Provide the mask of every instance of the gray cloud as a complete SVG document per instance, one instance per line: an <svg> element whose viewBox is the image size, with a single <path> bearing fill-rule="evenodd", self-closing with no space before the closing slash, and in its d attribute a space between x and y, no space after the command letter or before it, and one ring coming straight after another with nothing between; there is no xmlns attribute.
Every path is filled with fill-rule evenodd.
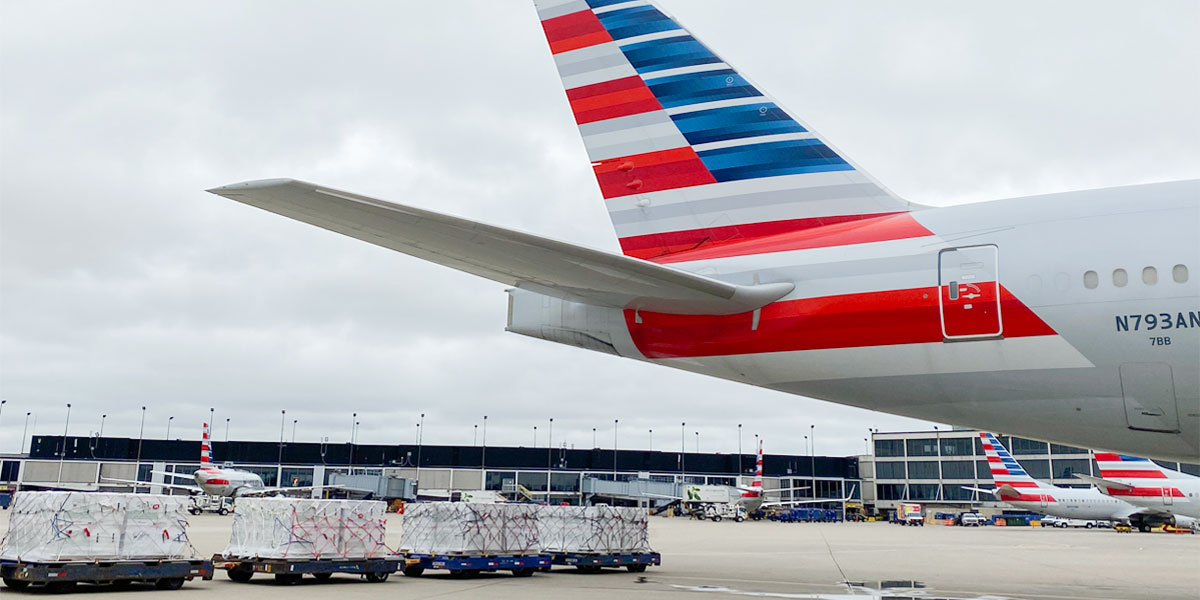
<svg viewBox="0 0 1200 600"><path fill-rule="evenodd" d="M162 436L168 416L176 416L173 434L193 438L209 407L232 420L233 437L274 438L284 408L304 439L349 437L350 412L359 411L364 442L411 440L418 413L426 412L428 443L471 443L472 426L489 414L489 443L527 444L553 415L556 438L585 447L595 426L602 444L611 444L613 419L619 417L621 446L644 445L653 427L656 447L678 447L682 420L690 449L699 430L702 451L733 450L738 421L765 437L772 452L803 452L802 435L816 423L819 453L860 452L866 427L909 428L920 422L765 391L505 334L503 287L211 196L203 189L240 180L289 176L609 249L617 247L531 5L517 0L417 4L388 2L163 4L7 2L0 6L0 396L9 402L0 421L0 451L15 450L26 410L38 413L38 433L60 433L66 402L73 402L71 433L93 431L107 412L106 434L136 435L140 405L148 406L148 433ZM1070 189L1195 177L1200 158L1200 10L1194 2L925 3L689 2L665 3L690 28L891 188L914 201L940 205Z"/></svg>

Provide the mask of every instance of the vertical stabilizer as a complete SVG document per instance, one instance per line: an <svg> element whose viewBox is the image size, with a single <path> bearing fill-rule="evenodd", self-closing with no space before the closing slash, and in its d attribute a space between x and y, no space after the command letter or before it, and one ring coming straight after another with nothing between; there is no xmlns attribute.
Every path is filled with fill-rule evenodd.
<svg viewBox="0 0 1200 600"><path fill-rule="evenodd" d="M630 256L662 262L682 261L691 250L705 250L707 256L731 243L907 212L911 205L890 193L815 131L685 29L652 0L534 0L543 29L623 251Z"/></svg>
<svg viewBox="0 0 1200 600"><path fill-rule="evenodd" d="M1024 470L993 434L981 431L980 436L991 474L997 488L1007 485L1017 489L1028 488L1053 487L1042 483L1028 475Z"/></svg>
<svg viewBox="0 0 1200 600"><path fill-rule="evenodd" d="M203 426L200 457L201 467L212 467L211 435L210 424L206 422Z"/></svg>

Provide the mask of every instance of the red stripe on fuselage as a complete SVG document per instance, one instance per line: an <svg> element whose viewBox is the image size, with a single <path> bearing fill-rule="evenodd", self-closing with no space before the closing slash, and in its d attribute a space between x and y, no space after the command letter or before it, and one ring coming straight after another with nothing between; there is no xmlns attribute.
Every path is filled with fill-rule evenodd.
<svg viewBox="0 0 1200 600"><path fill-rule="evenodd" d="M1101 473L1103 478L1111 478L1164 479L1168 478L1166 474L1160 471L1152 470L1148 470L1102 469Z"/></svg>
<svg viewBox="0 0 1200 600"><path fill-rule="evenodd" d="M620 239L622 250L627 255L660 263L671 263L868 243L929 236L934 234L919 223L908 213L878 213L880 214L843 215L745 224L635 236Z"/></svg>
<svg viewBox="0 0 1200 600"><path fill-rule="evenodd" d="M566 92L577 123L582 124L657 110L661 110L661 104L639 76L633 76L570 89ZM637 157L626 157L618 160L624 161Z"/></svg>
<svg viewBox="0 0 1200 600"><path fill-rule="evenodd" d="M541 21L543 28L553 54L556 54L612 41L611 36L593 12L589 9Z"/></svg>
<svg viewBox="0 0 1200 600"><path fill-rule="evenodd" d="M724 316L702 315L676 315L641 311L639 324L633 310L625 310L626 323L636 346L646 357L656 359L749 354L790 351L943 342L937 288L917 288L905 290L869 292L777 302L761 308L757 331L752 328L753 313ZM1001 285L1001 301L1006 337L1054 335L1055 331Z"/></svg>
<svg viewBox="0 0 1200 600"><path fill-rule="evenodd" d="M1181 498L1185 496L1178 488L1156 488L1136 487L1131 490L1120 490L1109 487L1107 493L1111 496L1141 497L1139 498L1169 496L1175 498Z"/></svg>
<svg viewBox="0 0 1200 600"><path fill-rule="evenodd" d="M594 171L604 197L608 198L716 183L715 179L691 147L685 147L607 160L594 166Z"/></svg>

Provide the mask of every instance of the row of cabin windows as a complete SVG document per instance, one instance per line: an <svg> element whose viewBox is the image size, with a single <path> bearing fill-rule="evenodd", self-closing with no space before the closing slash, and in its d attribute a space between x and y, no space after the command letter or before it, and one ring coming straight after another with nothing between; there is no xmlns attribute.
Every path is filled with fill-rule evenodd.
<svg viewBox="0 0 1200 600"><path fill-rule="evenodd" d="M1189 275L1187 265L1177 264L1171 269L1172 279L1177 283L1187 283ZM1142 269L1141 277L1144 285L1154 285L1158 283L1158 270L1152 266L1148 266ZM1115 287L1125 287L1129 281L1129 275L1125 269L1119 268L1112 271L1112 282ZM1084 273L1083 280L1086 289L1096 289L1099 285L1099 274L1095 271L1090 270Z"/></svg>

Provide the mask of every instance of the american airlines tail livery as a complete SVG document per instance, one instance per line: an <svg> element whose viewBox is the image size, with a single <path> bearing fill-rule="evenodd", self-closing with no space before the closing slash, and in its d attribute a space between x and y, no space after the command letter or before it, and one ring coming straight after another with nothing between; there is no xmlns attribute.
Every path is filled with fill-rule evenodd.
<svg viewBox="0 0 1200 600"><path fill-rule="evenodd" d="M1132 504L1120 498L1107 495L1095 488L1074 488L1058 486L1032 478L992 433L981 432L980 437L992 477L995 483L995 489L965 488L979 492L992 494L996 499L1021 509L1069 519L1127 521L1143 531L1149 531L1151 527L1166 524L1191 525L1195 520L1184 517L1177 517L1169 511L1155 510Z"/></svg>
<svg viewBox="0 0 1200 600"><path fill-rule="evenodd" d="M294 180L256 180L209 190L214 194L509 285L508 331L809 397L912 417L1145 456L1195 462L1200 449L1200 181L1183 181L1026 197L941 208L924 207L898 197L649 0L536 0L537 12L624 256Z"/></svg>
<svg viewBox="0 0 1200 600"><path fill-rule="evenodd" d="M1167 513L1200 519L1200 478L1163 467L1148 459L1109 453L1098 452L1093 454L1102 477L1077 476L1094 484L1107 495L1124 500L1134 505L1162 513Z"/></svg>

